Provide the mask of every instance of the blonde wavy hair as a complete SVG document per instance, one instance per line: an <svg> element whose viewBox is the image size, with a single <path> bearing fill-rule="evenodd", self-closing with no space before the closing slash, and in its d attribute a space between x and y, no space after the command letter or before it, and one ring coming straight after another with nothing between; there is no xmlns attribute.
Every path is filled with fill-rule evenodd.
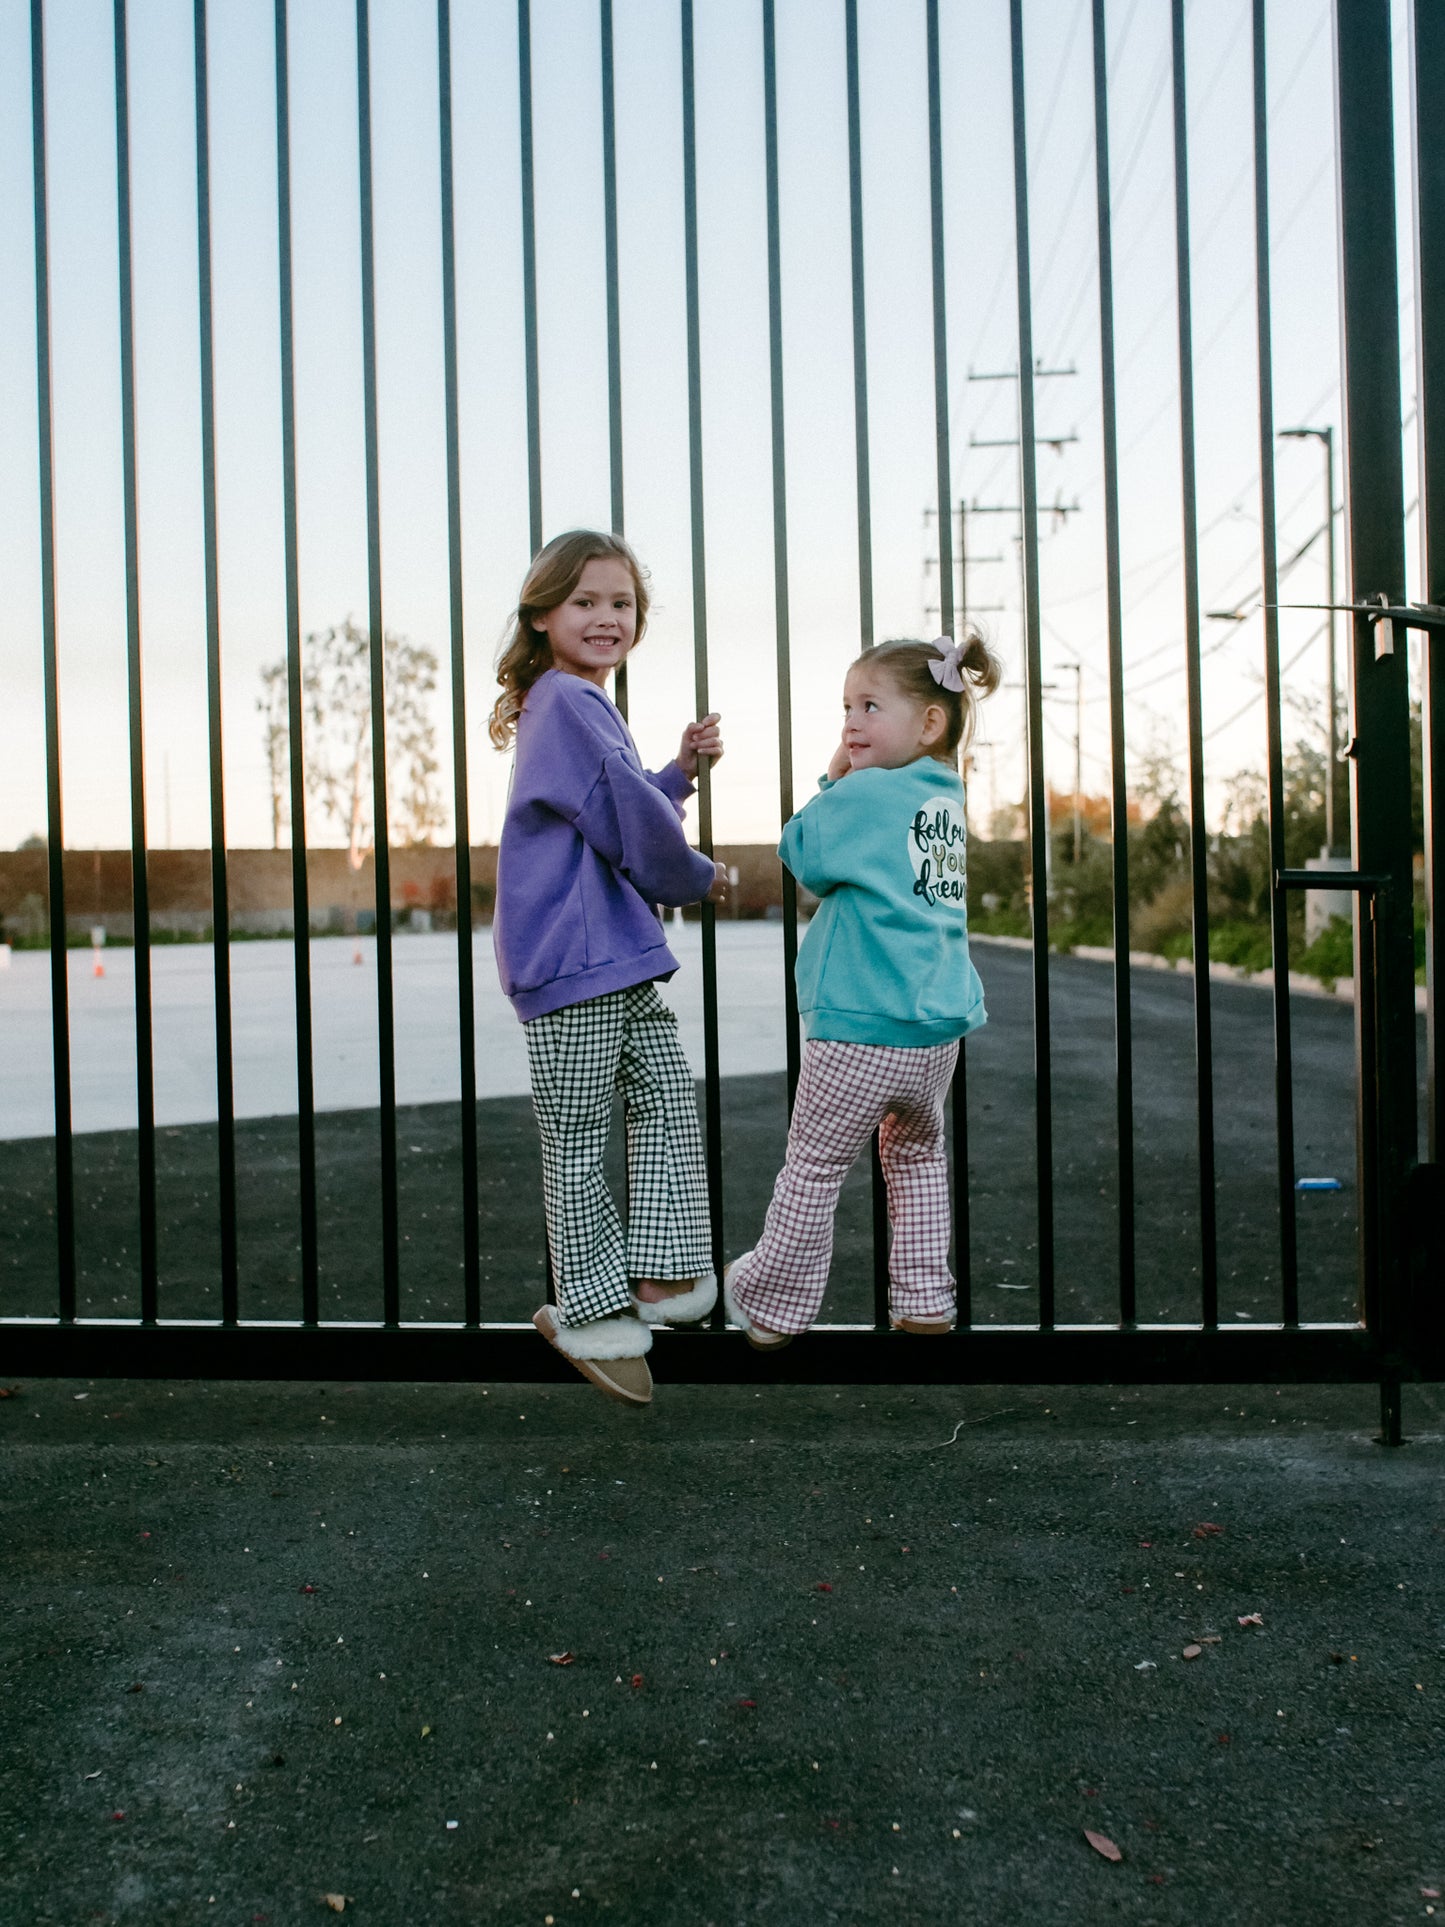
<svg viewBox="0 0 1445 1927"><path fill-rule="evenodd" d="M588 561L614 557L625 563L633 579L637 616L635 642L642 641L650 602L648 576L624 538L609 532L583 529L567 531L553 538L535 555L523 584L515 612L510 616L497 662L497 680L501 690L489 718L489 734L498 751L511 746L528 691L553 664L548 636L534 626L536 618L563 604L574 592Z"/></svg>

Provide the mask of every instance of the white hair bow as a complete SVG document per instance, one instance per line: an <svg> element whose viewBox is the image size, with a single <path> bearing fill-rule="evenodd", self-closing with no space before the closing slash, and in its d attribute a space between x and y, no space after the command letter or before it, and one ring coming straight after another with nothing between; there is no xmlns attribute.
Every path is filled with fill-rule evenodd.
<svg viewBox="0 0 1445 1927"><path fill-rule="evenodd" d="M930 646L939 654L941 661L928 663L931 675L942 688L955 693L962 693L965 688L963 669L965 653L964 645L953 643L946 635L933 640Z"/></svg>

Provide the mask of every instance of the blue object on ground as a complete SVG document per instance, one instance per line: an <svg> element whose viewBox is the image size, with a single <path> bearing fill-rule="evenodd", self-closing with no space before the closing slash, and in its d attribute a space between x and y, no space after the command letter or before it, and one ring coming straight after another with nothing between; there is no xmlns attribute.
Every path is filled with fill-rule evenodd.
<svg viewBox="0 0 1445 1927"><path fill-rule="evenodd" d="M1343 1189L1342 1181L1335 1178L1301 1178L1296 1180L1295 1190L1302 1192L1337 1192Z"/></svg>

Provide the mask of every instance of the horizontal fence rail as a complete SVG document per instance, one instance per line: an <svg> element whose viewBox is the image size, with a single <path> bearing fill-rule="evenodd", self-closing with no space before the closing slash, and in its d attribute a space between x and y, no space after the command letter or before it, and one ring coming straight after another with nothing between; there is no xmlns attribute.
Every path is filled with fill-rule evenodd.
<svg viewBox="0 0 1445 1927"><path fill-rule="evenodd" d="M1078 1261L1066 1254L1073 1147L1060 1124L1068 1039L1061 1027L1052 922L1038 301L1046 261L1030 213L1041 151L1034 42L1046 16L1024 0L993 0L1007 53L1011 258L996 298L1013 302L1014 366L981 378L1012 384L1015 500L968 505L961 492L950 316L977 294L960 288L945 165L960 90L966 94L967 29L939 0L889 11L890 31L916 36L919 126L925 128L930 420L926 422L939 629L960 637L970 622L968 518L998 513L1017 531L1029 895L1029 1318L981 1317L977 1183L991 1149L978 1053L961 1050L949 1106L958 1329L933 1347L888 1330L889 1210L875 1142L866 1242L871 1318L823 1325L779 1358L761 1358L726 1328L663 1334L660 1375L692 1382L1380 1381L1388 1436L1399 1437L1398 1382L1445 1369L1441 1327L1409 1281L1418 1253L1401 1206L1421 1162L1416 1141L1403 490L1388 9L1381 0L1336 0L1353 870L1288 866L1271 265L1269 5L1251 0L1247 47L1274 1209L1250 1227L1258 1248L1276 1250L1279 1303L1235 1326L1222 1308L1217 993L1209 969L1211 801L1208 794L1185 0L1170 0L1161 88L1167 89L1193 1067L1189 1225L1169 1316L1144 1317L1140 1205L1148 1098L1130 931L1130 756L1116 259L1121 186L1111 116L1119 21L1106 0L1080 0L1076 70L1091 142L1104 618L1096 681L1107 711L1110 1302L1104 1317L1072 1316ZM85 1180L77 1172L59 705L66 649L57 579L47 5L29 0L38 460L39 676L44 716L53 1141L53 1309L17 1311L0 1300L7 1371L285 1377L561 1379L568 1367L498 1308L495 1225L539 1212L483 1130L472 912L483 878L474 864L468 683L473 723L492 638L468 620L471 527L463 485L488 459L469 438L459 254L479 217L458 162L474 105L459 92L458 44L475 22L436 0L441 421L460 1098L459 1156L446 1206L461 1319L411 1316L406 1106L399 1101L379 378L395 345L378 321L377 66L370 0L354 0L354 41L328 57L348 66L358 247L359 441L373 876L376 1233L360 1316L329 1311L328 1239L339 1237L318 1104L299 434L297 32L289 0L273 0L283 790L290 821L296 1298L284 1317L247 1315L242 1195L251 1179L245 1122L238 1119L223 654L225 497L218 486L216 89L220 83L208 0L193 0L190 49L215 1094L216 1316L175 1316L157 1231L165 1156L159 1131L132 181L135 10L113 0L118 363L136 1104L134 1305L92 1316L77 1288ZM1301 1316L1300 1136L1290 989L1290 902L1313 889L1352 894L1356 916L1354 1060L1358 1103L1358 1316L1322 1323ZM837 531L834 574L856 589L857 630L839 643L832 681L877 635L875 568L880 359L870 182L888 163L882 129L870 116L867 0L840 0L828 16L838 58L815 85L834 87L849 376L835 400L851 451L852 526ZM755 9L776 797L785 822L796 805L798 567L784 130L799 104L787 93L785 39L800 25L784 0ZM676 0L675 65L691 696L698 715L718 687L716 538L710 542L707 425L716 419L703 249L711 199L695 0ZM525 521L533 550L552 532L547 503L573 496L544 430L553 79L537 62L539 20L516 0L515 194ZM621 11L599 0L595 25L601 284L586 290L598 310L605 368L606 519L621 533L628 506L623 457L635 464L648 426L627 412L628 180L618 150L636 112ZM1434 154L1416 153L1425 594L1441 601L1445 413L1445 190ZM718 912L700 906L704 1129L714 1265L729 1258ZM1434 1164L1441 630L1415 604L1425 661L1429 1164ZM794 978L803 910L792 877L777 878L786 1108L801 1071L802 1031ZM1417 0L1412 74L1420 113L1445 98L1445 45L1434 11ZM713 774L699 771L695 830L705 854L717 842ZM547 1257L539 1232L526 1262L540 1299Z"/></svg>

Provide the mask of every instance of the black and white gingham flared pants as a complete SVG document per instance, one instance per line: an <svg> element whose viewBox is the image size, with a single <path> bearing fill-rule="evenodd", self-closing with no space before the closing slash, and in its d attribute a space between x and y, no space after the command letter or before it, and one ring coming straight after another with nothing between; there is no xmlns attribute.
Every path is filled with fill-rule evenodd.
<svg viewBox="0 0 1445 1927"><path fill-rule="evenodd" d="M541 1136L546 1220L560 1317L567 1326L581 1325L629 1309L628 1278L691 1279L706 1273L712 1265L704 1157L692 1074L677 1040L677 1019L651 982L591 999L530 1020L524 1026L535 1113ZM628 1220L626 1233L602 1172L615 1094L622 1096L627 1128Z"/></svg>

